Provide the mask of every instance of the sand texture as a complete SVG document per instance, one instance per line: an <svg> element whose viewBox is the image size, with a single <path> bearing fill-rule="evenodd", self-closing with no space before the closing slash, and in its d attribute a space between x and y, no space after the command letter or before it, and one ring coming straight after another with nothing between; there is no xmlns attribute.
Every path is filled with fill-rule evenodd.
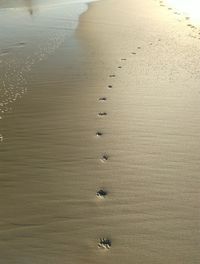
<svg viewBox="0 0 200 264"><path fill-rule="evenodd" d="M73 35L67 38L59 29L64 26L55 14L57 28L49 33L49 40L56 39L53 51L38 63L33 64L30 71L24 71L23 96L13 104L8 113L2 113L1 127L0 172L0 263L5 264L172 264L200 264L200 241L200 116L200 43L198 26L190 23L187 18L173 10L162 1L148 0L103 0L89 5L89 9L81 16L79 26ZM38 26L38 30L47 32Z"/></svg>

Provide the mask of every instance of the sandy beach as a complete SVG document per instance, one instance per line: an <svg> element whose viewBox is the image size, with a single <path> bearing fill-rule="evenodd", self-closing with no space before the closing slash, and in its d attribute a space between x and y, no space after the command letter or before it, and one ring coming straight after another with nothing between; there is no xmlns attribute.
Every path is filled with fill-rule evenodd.
<svg viewBox="0 0 200 264"><path fill-rule="evenodd" d="M69 7L57 7L56 12L46 8L43 16L41 6L35 6L35 17L31 15L30 24L14 36L0 30L0 36L7 36L3 48L0 43L1 76L1 91L9 91L1 94L1 116L0 133L2 137L0 148L0 208L0 264L101 264L199 264L200 196L200 121L200 63L199 59L200 45L199 33L200 27L188 17L163 1L151 0L102 0L89 4L88 10L81 15L78 26L75 31L69 31L77 22L73 17L69 18L64 11ZM10 13L4 17L8 29L14 22L8 22L14 15ZM28 6L27 16L30 16L30 4ZM12 87L13 83L17 83L17 87ZM29 38L28 30L32 30Z"/></svg>

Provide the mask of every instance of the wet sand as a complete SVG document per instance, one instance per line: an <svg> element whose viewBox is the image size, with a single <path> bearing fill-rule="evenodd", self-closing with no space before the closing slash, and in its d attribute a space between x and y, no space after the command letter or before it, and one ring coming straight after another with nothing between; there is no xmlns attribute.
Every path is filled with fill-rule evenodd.
<svg viewBox="0 0 200 264"><path fill-rule="evenodd" d="M2 263L11 264L35 263L40 264L54 263L81 264L91 263L158 264L195 264L200 262L199 244L200 192L199 162L200 156L200 129L199 120L200 102L199 47L198 30L187 26L188 22L183 16L175 14L169 8L158 1L120 0L103 0L89 5L89 10L81 16L80 23L75 35L69 38L57 37L61 40L51 54L32 66L30 71L24 71L24 78L27 84L22 97L11 104L12 108L2 115L0 132L3 137L0 152L0 192L1 217L0 222L0 254ZM49 36L55 36L54 30Z"/></svg>

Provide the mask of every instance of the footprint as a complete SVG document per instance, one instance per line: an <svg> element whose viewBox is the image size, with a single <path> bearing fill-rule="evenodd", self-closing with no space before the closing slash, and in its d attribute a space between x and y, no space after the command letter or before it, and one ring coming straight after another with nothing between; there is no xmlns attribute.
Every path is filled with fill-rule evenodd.
<svg viewBox="0 0 200 264"><path fill-rule="evenodd" d="M101 159L102 162L104 162L108 161L109 157L107 154L104 154Z"/></svg>
<svg viewBox="0 0 200 264"><path fill-rule="evenodd" d="M108 194L107 191L101 189L96 193L96 197L97 196L100 198L106 198L104 197Z"/></svg>
<svg viewBox="0 0 200 264"><path fill-rule="evenodd" d="M104 134L101 132L97 131L96 134L97 137L100 137Z"/></svg>
<svg viewBox="0 0 200 264"><path fill-rule="evenodd" d="M119 69L123 68L121 67L123 66L118 66Z"/></svg>
<svg viewBox="0 0 200 264"><path fill-rule="evenodd" d="M108 88L112 88L113 86L112 85L108 85Z"/></svg>
<svg viewBox="0 0 200 264"><path fill-rule="evenodd" d="M99 248L104 249L110 249L111 248L111 244L112 244L110 239L106 238L100 238L98 245Z"/></svg>
<svg viewBox="0 0 200 264"><path fill-rule="evenodd" d="M108 99L105 97L101 97L100 96L99 101L106 101Z"/></svg>
<svg viewBox="0 0 200 264"><path fill-rule="evenodd" d="M135 55L136 55L136 52L133 52L130 54Z"/></svg>
<svg viewBox="0 0 200 264"><path fill-rule="evenodd" d="M112 78L116 77L116 75L115 74L111 74L111 75L108 76Z"/></svg>
<svg viewBox="0 0 200 264"><path fill-rule="evenodd" d="M137 49L141 49L140 45L138 48L137 46Z"/></svg>
<svg viewBox="0 0 200 264"><path fill-rule="evenodd" d="M105 112L99 112L98 115L101 116L106 116L108 114Z"/></svg>
<svg viewBox="0 0 200 264"><path fill-rule="evenodd" d="M126 61L128 59L124 58L121 58L121 61Z"/></svg>

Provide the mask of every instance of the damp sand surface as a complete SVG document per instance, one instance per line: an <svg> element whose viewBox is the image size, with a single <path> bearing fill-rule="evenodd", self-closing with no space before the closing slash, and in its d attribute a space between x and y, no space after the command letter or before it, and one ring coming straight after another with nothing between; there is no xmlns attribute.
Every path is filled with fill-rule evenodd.
<svg viewBox="0 0 200 264"><path fill-rule="evenodd" d="M200 190L200 127L199 46L198 31L187 26L188 22L174 14L168 6L162 6L161 1L117 0L103 0L90 5L89 10L81 16L79 27L71 36L61 33L58 28L65 26L66 21L61 21L61 12L66 19L63 6L56 15L52 12L37 26L26 25L28 33L30 28L40 32L40 36L32 34L17 38L8 30L0 33L5 35L0 60L5 66L10 55L10 67L1 67L5 70L0 88L4 91L1 104L0 187L0 254L2 263L11 264L62 264L84 264L88 263L121 264L196 264L200 262L199 244ZM56 21L48 29L43 27L48 16ZM37 21L37 17L27 12L31 18ZM9 19L8 25L12 26L14 22ZM37 7L34 14L41 14ZM37 56L31 56L33 49ZM11 19L16 14L9 13ZM41 47L34 49L39 42ZM15 58L16 64L11 63Z"/></svg>

